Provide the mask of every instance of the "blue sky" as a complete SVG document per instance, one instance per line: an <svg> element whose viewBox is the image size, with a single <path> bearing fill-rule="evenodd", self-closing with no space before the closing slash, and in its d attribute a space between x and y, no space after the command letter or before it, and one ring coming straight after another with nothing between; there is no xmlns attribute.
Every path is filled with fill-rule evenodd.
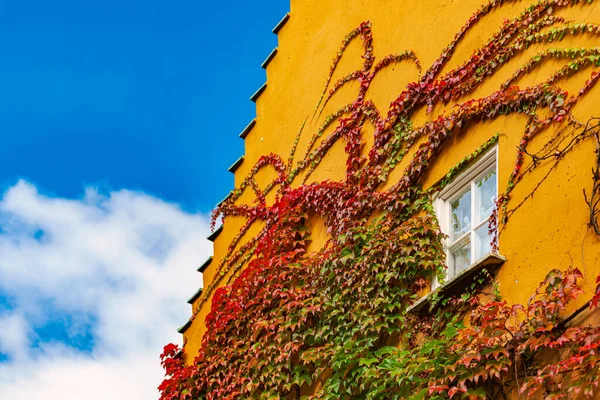
<svg viewBox="0 0 600 400"><path fill-rule="evenodd" d="M78 196L83 185L96 185L100 187L138 189L181 204L185 209L208 211L232 189L233 178L226 168L243 153L243 141L236 136L255 115L255 108L249 97L266 79L260 64L277 44L277 37L270 30L289 9L288 1L233 2L133 0L100 2L8 0L0 2L0 94L0 120L3 142L0 152L0 182L8 185L23 177L56 196Z"/></svg>
<svg viewBox="0 0 600 400"><path fill-rule="evenodd" d="M157 398L156 388L162 376L158 358L164 343L182 341L175 329L189 319L190 307L185 301L203 284L196 269L213 251L207 240L210 210L233 188L233 176L226 170L243 152L243 142L237 135L255 115L255 106L248 98L266 79L260 64L277 44L277 37L270 31L289 9L288 1L221 3L217 2L137 0L93 2L60 0L52 1L0 1L0 125L3 141L0 151L0 399L38 398L41 392L46 400L88 399L142 400Z"/></svg>

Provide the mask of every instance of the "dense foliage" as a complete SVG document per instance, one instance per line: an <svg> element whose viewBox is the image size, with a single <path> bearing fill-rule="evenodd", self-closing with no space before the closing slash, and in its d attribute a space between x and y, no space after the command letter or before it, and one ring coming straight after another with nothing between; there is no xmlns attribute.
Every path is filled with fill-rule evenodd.
<svg viewBox="0 0 600 400"><path fill-rule="evenodd" d="M529 60L496 92L483 98L460 102L501 66L535 43L549 43L580 34L600 36L600 25L567 22L554 12L581 2L574 0L540 1L504 25L460 67L439 76L464 34L494 8L508 2L497 0L479 9L419 80L408 85L390 106L387 116L381 116L366 95L376 73L391 65L408 61L422 68L414 52L407 51L375 61L370 23L365 22L346 37L332 65L323 93L314 113L319 116L331 97L351 80L361 83L356 100L329 116L311 140L306 154L295 162L295 151L304 127L300 129L287 162L272 154L261 158L244 181L219 208L215 216L244 216L248 221L231 243L227 257L219 264L214 282L205 288L198 307L212 299L203 346L193 363L186 367L179 347L168 344L162 357L167 376L160 387L162 399L307 398L343 399L500 398L516 392L548 398L573 398L577 395L591 396L598 385L600 329L589 326L570 326L574 315L599 305L599 293L574 312L574 302L582 291L579 285L582 275L577 269L551 271L526 305L509 305L501 300L484 272L462 296L437 299L437 311L417 317L406 311L435 275L442 280L445 258L439 226L432 207L431 196L445 187L462 169L499 140L499 134L490 138L434 185L424 190L420 183L448 139L464 132L467 125L518 112L528 117L508 185L500 195L490 226L496 251L498 232L520 205L511 203L511 192L524 176L541 165L551 165L548 173L583 140L598 140L598 125L594 120L584 125L574 119L570 110L600 77L594 70L580 91L571 96L554 83L582 71L585 65L600 66L599 48L550 48ZM347 156L345 182L305 183L333 144L343 139ZM350 41L361 39L364 45L363 67L332 84L333 74ZM545 82L525 88L511 85L521 76L551 58L568 60L568 64ZM307 251L311 238L308 221L318 215L324 222L330 238L321 250ZM414 128L410 118L422 107L432 111L438 104L455 104L451 111L422 126ZM595 169L593 190L584 197L590 208L590 225L596 227L600 173ZM276 170L278 178L262 190L253 177L266 166ZM367 122L375 127L374 144L365 154L361 130ZM544 130L553 132L538 152L529 151L527 144ZM242 237L257 220L265 226L254 240L238 247ZM383 191L381 186L400 162L405 169L401 179ZM245 190L253 190L257 201L250 206L235 203ZM327 126L338 124L331 135L323 137ZM274 189L277 195L272 205L265 198Z"/></svg>

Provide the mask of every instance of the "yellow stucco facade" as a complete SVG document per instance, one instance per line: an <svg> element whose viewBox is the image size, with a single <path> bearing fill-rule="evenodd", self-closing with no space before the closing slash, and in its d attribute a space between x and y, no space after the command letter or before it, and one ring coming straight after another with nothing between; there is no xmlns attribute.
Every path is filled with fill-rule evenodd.
<svg viewBox="0 0 600 400"><path fill-rule="evenodd" d="M367 0L343 2L326 0L291 0L289 19L278 31L277 55L266 66L267 86L256 100L256 123L246 135L244 161L235 171L236 188L242 183L262 155L276 153L287 161L296 136L301 129L294 162L301 159L308 150L310 139L327 116L352 101L358 92L358 82L350 82L335 94L320 113L313 115L327 79L331 63L346 35L366 20L372 22L373 48L376 62L387 55L413 50L425 71L435 61L475 11L485 4L485 0L408 0L403 2L384 0ZM552 164L542 165L524 177L511 194L511 205L517 205L535 189L535 194L514 212L509 223L501 227L499 238L499 253L507 259L498 272L497 279L502 296L510 303L524 303L551 268L579 267L586 277L583 286L586 292L579 301L579 305L590 297L596 286L593 278L600 274L600 239L589 226L590 210L584 200L583 189L590 193L592 189L592 169L596 166L595 141L583 140L547 175ZM498 188L504 190L514 168L516 151L527 121L523 114L511 114L490 121L470 124L446 145L421 182L425 189L444 176L453 166L498 133ZM583 33L552 43L535 44L499 68L474 91L443 107L437 106L428 114L425 106L412 116L413 126L420 126L453 109L454 104L490 95L522 65L538 53L549 48L592 48L600 45L600 35ZM497 31L504 20L513 18L534 2L517 1L506 3L485 16L466 33L442 73L450 71L463 63ZM418 81L420 72L413 62L406 61L380 70L366 94L382 115L386 115L390 104L410 82ZM203 273L204 287L225 285L234 272L218 277L219 264L231 252L230 245L245 223L242 217L226 217L222 232L214 239L214 258ZM210 292L194 299L192 307L195 318L183 334L188 362L198 352L205 329L204 320L210 309ZM346 158L343 141L337 141L306 182L344 180ZM353 40L346 49L328 87L348 73L361 68L363 50L361 40ZM600 5L584 3L559 10L555 13L575 22L600 23ZM595 87L579 101L572 111L575 118L584 123L592 117L600 115L600 87ZM542 82L567 63L564 59L550 59L538 68L518 79L514 84L522 88ZM555 84L570 93L576 93L589 77L594 67L587 66L568 78L558 80ZM258 187L264 189L276 178L275 170L267 167L257 171L255 178ZM316 217L311 223L314 249L326 242L327 234ZM400 178L410 156L391 173L381 190L388 188ZM261 230L258 222L244 234L234 250L240 249ZM366 123L361 131L366 153L373 142L373 127ZM529 146L534 150L546 145L554 127L535 138ZM256 196L248 186L235 204L252 204ZM334 122L323 134L323 139L337 127ZM292 186L301 185L303 173L295 178ZM272 203L275 194L273 190L266 198Z"/></svg>

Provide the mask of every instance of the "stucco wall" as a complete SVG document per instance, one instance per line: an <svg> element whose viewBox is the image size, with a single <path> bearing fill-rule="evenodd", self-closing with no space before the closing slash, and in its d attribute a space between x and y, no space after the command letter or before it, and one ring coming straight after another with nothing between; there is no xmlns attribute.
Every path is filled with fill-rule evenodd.
<svg viewBox="0 0 600 400"><path fill-rule="evenodd" d="M313 115L327 79L331 63L346 35L365 21L371 21L375 62L387 55L413 50L425 71L435 61L474 12L487 2L480 0L408 0L403 2L384 0L339 1L317 0L292 0L289 20L278 33L279 42L277 55L267 66L267 88L256 101L256 124L245 139L245 160L235 172L235 182L238 187L262 155L275 153L287 160L297 134L305 122L297 147L295 162L303 158L311 138L327 116L355 99L358 91L358 82L349 83L333 96L320 114ZM588 226L589 209L584 201L582 190L592 191L591 171L595 164L595 142L587 140L578 144L537 188L535 195L524 203L501 229L499 240L500 253L508 259L497 273L501 294L510 302L524 302L551 268L579 267L587 278L583 286L587 292L580 301L587 300L595 287L593 279L599 272L600 240ZM487 122L470 124L446 146L422 181L424 189L439 180L448 170L494 135L500 133L498 149L499 190L504 190L515 164L515 154L528 119L522 114L513 114ZM419 126L451 111L454 105L491 94L532 56L548 48L595 47L600 44L600 36L592 33L566 37L562 41L533 45L499 68L472 93L444 106L436 106L430 114L424 107L412 116L413 126ZM523 1L503 4L472 27L460 42L441 75L462 64L498 30L504 20L514 18L533 2ZM387 113L389 105L410 82L419 81L419 72L414 63L407 61L387 67L378 73L367 93L383 116ZM245 223L243 217L227 217L223 231L214 242L214 260L204 273L204 287L226 284L227 277L215 280L220 263L229 251L228 247ZM306 182L345 180L346 158L343 141L337 141ZM210 299L202 295L192 306L196 315L192 324L184 333L186 355L197 355L204 330L204 320L210 308ZM362 66L363 43L357 39L350 43L333 75L329 88L339 79ZM573 108L573 116L584 124L591 116L600 116L600 88L595 87ZM585 3L556 11L570 21L600 23L600 6ZM551 166L547 163L526 176L512 193L511 204L516 205L536 188ZM542 82L569 61L551 59L514 83L522 88ZM588 66L567 79L561 79L555 83L570 93L577 93L594 69ZM310 222L313 233L312 249L318 249L328 237L320 221L316 218ZM277 175L271 167L264 167L255 177L259 188L265 188ZM387 189L401 177L406 163L400 163L380 190ZM366 123L362 131L365 155L373 141L373 127ZM557 126L537 137L530 145L533 150L544 145ZM240 248L261 230L258 223L245 233L236 248ZM252 204L255 196L249 186L235 204ZM321 137L326 138L338 125L334 122ZM299 186L303 177L301 173L291 185ZM271 203L275 198L273 190L266 198Z"/></svg>

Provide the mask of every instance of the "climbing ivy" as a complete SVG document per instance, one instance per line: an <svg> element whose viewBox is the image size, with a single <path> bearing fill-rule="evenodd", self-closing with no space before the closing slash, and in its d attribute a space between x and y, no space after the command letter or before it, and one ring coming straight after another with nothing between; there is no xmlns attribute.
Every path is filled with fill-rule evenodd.
<svg viewBox="0 0 600 400"><path fill-rule="evenodd" d="M498 197L489 227L495 252L499 233L522 203L514 204L510 194L523 177L543 164L551 167L526 201L565 156L583 140L598 140L599 123L594 119L583 125L570 114L573 107L597 82L600 74L593 70L580 91L570 95L555 83L583 71L584 65L600 65L598 48L547 49L527 61L498 91L479 99L463 100L500 67L536 43L551 43L579 35L600 36L600 25L571 22L555 14L559 10L582 2L575 0L545 0L532 5L515 18L505 21L497 32L463 64L441 76L441 72L466 32L496 7L514 1L491 0L469 19L434 63L424 72L414 51L404 51L376 62L370 22L364 22L345 38L333 62L312 118L319 117L334 94L352 80L361 84L355 100L328 116L310 139L305 155L296 161L295 154L305 123L299 130L288 161L275 154L261 157L241 184L215 211L213 223L219 217L242 216L247 222L232 241L226 256L218 265L213 282L204 289L192 318L207 301L212 300L200 353L186 366L183 353L176 345L167 345L161 357L167 376L160 387L161 399L313 398L330 399L444 399L448 398L495 399L517 394L554 399L594 395L598 383L600 328L570 325L575 315L600 303L600 292L569 316L567 312L582 291L579 285L583 275L575 268L551 271L526 305L510 305L500 299L485 269L461 296L436 298L436 309L421 317L407 311L434 277L444 279L445 257L440 230L430 198L505 134L496 134L454 167L436 184L424 189L421 181L450 138L463 134L468 125L518 113L527 118L507 186ZM375 74L391 65L408 61L414 63L422 74L418 81L408 84L391 105L384 117L366 97ZM346 171L345 181L306 183L334 142L345 141ZM351 41L362 40L364 52L362 68L330 84L342 55ZM523 89L514 83L549 59L565 60L569 63L543 82ZM311 234L308 221L316 215L323 219L330 238L321 250L309 251ZM593 189L583 198L590 208L590 225L599 233L597 218L600 207L600 173L593 171ZM422 107L431 113L439 104L455 104L451 111L415 128L412 118ZM261 190L253 176L266 167L273 168L278 178ZM528 144L543 131L553 132L542 149L532 152ZM373 147L364 153L363 124L374 125ZM241 239L257 221L264 226L254 239L240 246ZM383 190L392 170L406 164L402 178ZM254 204L237 204L245 189L254 191ZM275 189L275 201L269 204L265 197ZM337 124L332 134L322 137L331 124ZM302 176L300 186L291 185Z"/></svg>

